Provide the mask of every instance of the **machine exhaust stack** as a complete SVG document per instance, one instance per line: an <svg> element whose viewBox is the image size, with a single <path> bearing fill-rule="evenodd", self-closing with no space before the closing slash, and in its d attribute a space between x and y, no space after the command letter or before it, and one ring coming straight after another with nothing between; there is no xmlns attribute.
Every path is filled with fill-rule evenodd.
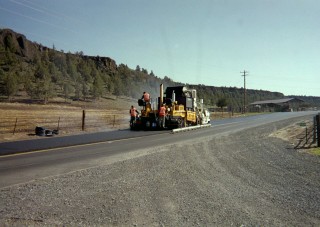
<svg viewBox="0 0 320 227"><path fill-rule="evenodd" d="M176 101L175 92L173 90L172 95L172 102L174 103Z"/></svg>
<svg viewBox="0 0 320 227"><path fill-rule="evenodd" d="M163 89L163 84L161 84L160 87L160 104L159 102L160 105L158 106L162 106L163 104L163 98L164 94Z"/></svg>

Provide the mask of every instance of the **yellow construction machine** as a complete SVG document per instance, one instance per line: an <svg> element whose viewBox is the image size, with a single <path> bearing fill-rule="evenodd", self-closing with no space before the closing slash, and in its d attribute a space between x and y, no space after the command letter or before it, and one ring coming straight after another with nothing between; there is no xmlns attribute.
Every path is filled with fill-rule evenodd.
<svg viewBox="0 0 320 227"><path fill-rule="evenodd" d="M172 129L198 125L202 124L206 124L210 123L210 115L209 111L203 108L203 99L197 100L197 93L195 89L189 89L185 86L167 87L165 93L163 90L163 86L161 83L160 88L160 96L153 102L149 102L145 103L141 98L138 101L139 106L142 106L141 114L131 126L131 129L141 129L146 130L155 129L159 129L163 126L160 122L159 113L160 108L164 103L166 110L166 112L164 128Z"/></svg>

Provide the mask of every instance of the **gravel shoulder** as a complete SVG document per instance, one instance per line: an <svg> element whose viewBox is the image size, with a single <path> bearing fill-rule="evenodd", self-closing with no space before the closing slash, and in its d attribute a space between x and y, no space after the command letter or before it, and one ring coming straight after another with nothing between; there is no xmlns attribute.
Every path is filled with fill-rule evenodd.
<svg viewBox="0 0 320 227"><path fill-rule="evenodd" d="M0 189L0 226L19 226L23 225L40 226L186 226L320 226L320 179L319 175L320 165L320 157L294 150L292 143L269 135L293 123L288 120L225 136L209 136L200 140L159 147L152 148L137 152L144 155L128 158L123 157L120 161L63 175L39 179L28 183Z"/></svg>

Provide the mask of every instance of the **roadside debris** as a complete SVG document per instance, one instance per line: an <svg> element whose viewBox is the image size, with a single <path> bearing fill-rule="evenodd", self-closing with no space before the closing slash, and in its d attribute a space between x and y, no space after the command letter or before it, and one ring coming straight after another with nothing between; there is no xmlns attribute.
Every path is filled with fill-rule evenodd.
<svg viewBox="0 0 320 227"><path fill-rule="evenodd" d="M53 130L47 129L44 127L36 126L35 130L35 134L38 136L52 136L57 135L59 134L59 130L55 129Z"/></svg>

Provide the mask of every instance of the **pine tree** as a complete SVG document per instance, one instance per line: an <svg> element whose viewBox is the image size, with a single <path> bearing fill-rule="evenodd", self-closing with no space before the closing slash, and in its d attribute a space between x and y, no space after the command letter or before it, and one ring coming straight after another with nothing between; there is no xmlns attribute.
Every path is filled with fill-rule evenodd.
<svg viewBox="0 0 320 227"><path fill-rule="evenodd" d="M219 98L216 104L217 106L221 108L221 111L223 115L223 107L226 107L227 105L227 99L224 97L220 97L222 98Z"/></svg>
<svg viewBox="0 0 320 227"><path fill-rule="evenodd" d="M9 73L8 73L4 81L5 90L5 95L9 96L8 97L9 102L10 101L12 96L15 95L18 90L18 77L16 73L11 73L13 72Z"/></svg>
<svg viewBox="0 0 320 227"><path fill-rule="evenodd" d="M93 84L92 93L92 94L94 98L98 98L102 96L104 92L103 80L102 80L100 75L98 73L95 77Z"/></svg>
<svg viewBox="0 0 320 227"><path fill-rule="evenodd" d="M74 92L74 88L70 83L69 81L65 81L63 84L63 95L64 93L65 102L67 102L67 99L71 97L69 96Z"/></svg>
<svg viewBox="0 0 320 227"><path fill-rule="evenodd" d="M36 72L35 70L33 85L30 85L34 88L31 90L29 90L30 94L35 98L41 99L43 100L45 105L48 101L50 97L51 98L55 96L54 85L49 74L48 69L44 64L43 66L40 62L37 67Z"/></svg>

